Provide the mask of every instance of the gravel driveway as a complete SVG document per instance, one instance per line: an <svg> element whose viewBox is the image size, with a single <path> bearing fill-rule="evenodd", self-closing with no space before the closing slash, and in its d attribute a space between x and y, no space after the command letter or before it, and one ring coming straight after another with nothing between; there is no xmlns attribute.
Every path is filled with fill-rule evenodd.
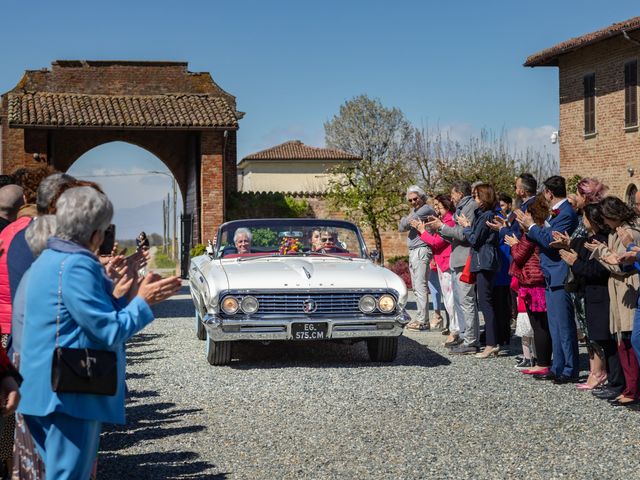
<svg viewBox="0 0 640 480"><path fill-rule="evenodd" d="M447 356L439 333L410 333L401 338L398 360L389 365L369 363L364 345L312 344L285 344L245 346L237 349L238 361L227 367L210 367L205 358L205 343L195 338L191 301L185 287L182 294L155 308L158 319L132 340L128 348L128 385L131 392L127 426L105 426L99 459L99 479L186 478L212 479L359 478L417 479L552 478L589 479L637 478L640 470L640 412L616 410L571 385L558 386L524 377L514 369L512 356L486 360Z"/></svg>

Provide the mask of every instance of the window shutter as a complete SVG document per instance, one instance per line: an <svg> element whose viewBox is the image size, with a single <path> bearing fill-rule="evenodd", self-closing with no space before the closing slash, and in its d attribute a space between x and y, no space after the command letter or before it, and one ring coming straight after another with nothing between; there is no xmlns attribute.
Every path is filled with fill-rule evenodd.
<svg viewBox="0 0 640 480"><path fill-rule="evenodd" d="M624 75L625 79L625 127L635 126L638 124L637 103L637 60L633 60L625 63Z"/></svg>

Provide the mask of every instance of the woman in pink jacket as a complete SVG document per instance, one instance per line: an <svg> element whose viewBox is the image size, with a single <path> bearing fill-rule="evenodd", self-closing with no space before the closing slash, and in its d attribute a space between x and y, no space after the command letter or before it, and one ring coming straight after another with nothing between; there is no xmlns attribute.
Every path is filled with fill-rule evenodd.
<svg viewBox="0 0 640 480"><path fill-rule="evenodd" d="M431 247L437 267L439 279L445 306L449 319L448 329L452 331L460 331L460 327L457 319L455 315L449 260L451 253L451 244L446 241L436 232L432 233L425 229L424 225L420 222L416 222L414 226L421 234L421 239ZM454 226L453 214L455 207L449 195L439 195L435 197L434 208L443 223L450 226ZM452 341L456 339L450 335L447 341Z"/></svg>

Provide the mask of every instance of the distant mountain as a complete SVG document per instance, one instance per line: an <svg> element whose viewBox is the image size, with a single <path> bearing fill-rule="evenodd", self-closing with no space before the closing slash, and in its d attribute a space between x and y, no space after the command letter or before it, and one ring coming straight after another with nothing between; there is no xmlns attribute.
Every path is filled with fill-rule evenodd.
<svg viewBox="0 0 640 480"><path fill-rule="evenodd" d="M158 200L137 207L116 209L114 213L114 222L116 226L116 238L120 240L133 239L143 230L148 234L155 233L162 235L163 225L162 200ZM178 213L178 235L180 228L179 211Z"/></svg>

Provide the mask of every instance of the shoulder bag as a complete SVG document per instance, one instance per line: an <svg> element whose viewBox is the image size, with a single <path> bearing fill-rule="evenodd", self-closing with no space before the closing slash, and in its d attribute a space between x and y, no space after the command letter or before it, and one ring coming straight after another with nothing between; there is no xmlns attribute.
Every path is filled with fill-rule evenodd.
<svg viewBox="0 0 640 480"><path fill-rule="evenodd" d="M60 393L76 393L113 396L117 389L117 358L115 352L84 348L68 348L59 346L60 313L62 298L62 277L64 262L60 266L56 326L56 344L52 361L51 382L53 391Z"/></svg>

